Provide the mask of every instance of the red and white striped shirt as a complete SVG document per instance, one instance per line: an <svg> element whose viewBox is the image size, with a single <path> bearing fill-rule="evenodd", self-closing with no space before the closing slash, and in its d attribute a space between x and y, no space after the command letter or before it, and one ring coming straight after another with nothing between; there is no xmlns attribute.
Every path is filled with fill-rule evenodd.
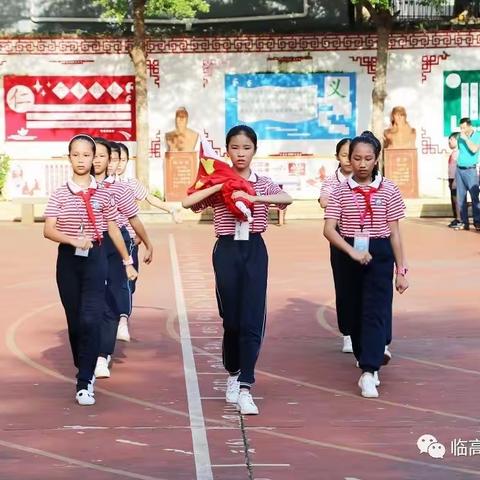
<svg viewBox="0 0 480 480"><path fill-rule="evenodd" d="M109 221L115 221L117 216L117 209L113 200L107 189L99 189L97 183L92 176L90 188L96 189L90 199L95 219L95 226L90 222L84 200L77 194L82 191L82 187L69 180L66 184L54 191L49 200L44 213L44 218L56 218L56 229L61 232L74 237L78 237L81 232L81 228L83 225L83 234L92 241L97 239L97 231L101 239L103 237L104 225Z"/></svg>
<svg viewBox="0 0 480 480"><path fill-rule="evenodd" d="M130 178L128 179L121 179L121 183L124 183L129 186L129 187L133 193L134 197L136 201L142 201L146 199L149 193L148 189L139 181L135 178ZM131 238L135 238L136 234L132 227L131 227L130 223L126 223L126 227Z"/></svg>
<svg viewBox="0 0 480 480"><path fill-rule="evenodd" d="M135 201L134 195L132 190L127 183L117 181L115 177L111 176L105 179L100 186L108 190L115 202L118 212L116 221L119 228L130 226L129 219L137 215L139 211L138 205ZM106 221L104 225L106 231L108 227Z"/></svg>
<svg viewBox="0 0 480 480"><path fill-rule="evenodd" d="M146 199L149 193L148 189L137 179L135 178L130 178L123 182L127 183L132 190L136 201L142 201Z"/></svg>
<svg viewBox="0 0 480 480"><path fill-rule="evenodd" d="M320 198L325 197L329 198L335 187L344 182L347 178L342 173L339 167L335 172L335 173L325 178L322 184L320 194Z"/></svg>
<svg viewBox="0 0 480 480"><path fill-rule="evenodd" d="M214 211L214 227L216 236L229 235L234 235L235 231L236 219L226 206L219 194L214 194L201 202L194 205L191 208L196 214L208 207L213 207ZM269 178L263 176L261 177L252 172L248 180L252 184L257 196L274 195L282 192L282 189ZM253 203L253 221L250 225L250 233L261 233L265 231L267 227L268 211L268 205L261 203ZM279 205L279 208L284 209L287 205Z"/></svg>
<svg viewBox="0 0 480 480"><path fill-rule="evenodd" d="M364 191L368 191L370 187L379 189L372 195L371 202L373 216L367 213L364 224L364 231L369 233L371 238L385 238L391 235L388 223L405 217L405 205L398 188L394 183L378 174L376 178L369 186L359 185L351 178L337 186L330 196L328 205L325 214L325 219L337 219L340 233L343 237L354 237L356 232L361 230L361 217L366 211L366 201L363 195L352 190L359 187Z"/></svg>

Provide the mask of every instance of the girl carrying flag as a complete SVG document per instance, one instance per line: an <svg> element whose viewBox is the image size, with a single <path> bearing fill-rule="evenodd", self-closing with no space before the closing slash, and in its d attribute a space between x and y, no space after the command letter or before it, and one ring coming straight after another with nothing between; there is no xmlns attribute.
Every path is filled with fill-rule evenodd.
<svg viewBox="0 0 480 480"><path fill-rule="evenodd" d="M235 191L230 195L234 201L241 200L253 205L252 222L239 220L227 207L222 194L223 183L215 181L215 168L211 173L213 185L191 193L182 202L183 208L190 208L195 212L199 212L210 206L214 208L214 227L217 238L213 251L213 265L216 282L216 290L219 313L223 320L224 333L223 340L223 363L229 374L227 381L226 399L227 403L235 403L241 414L259 414L258 408L253 400L250 390L255 381L254 371L265 330L266 310L266 295L268 271L268 253L261 234L267 229L268 204L278 204L282 209L292 202L291 197L270 179L256 175L251 168L251 163L257 148L257 137L253 128L243 125L231 128L226 137L227 154L232 162L232 171L243 180L247 180L255 193L250 195L244 191ZM219 179L227 179L226 175L222 172Z"/></svg>

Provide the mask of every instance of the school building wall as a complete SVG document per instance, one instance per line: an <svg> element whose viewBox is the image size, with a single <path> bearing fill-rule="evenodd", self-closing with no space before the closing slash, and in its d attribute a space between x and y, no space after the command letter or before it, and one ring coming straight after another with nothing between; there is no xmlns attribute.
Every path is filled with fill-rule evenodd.
<svg viewBox="0 0 480 480"><path fill-rule="evenodd" d="M173 129L176 108L183 106L189 111L189 127L203 134L223 153L225 132L232 122L247 120L261 131L257 162L258 168L287 184L297 198L316 198L322 175L335 169L333 158L335 144L342 136L351 136L369 127L371 108L371 92L375 70L375 53L376 39L375 35L300 34L296 35L252 35L221 37L184 37L148 40L149 121L151 188L164 191L163 165L165 154L165 133ZM128 50L130 39L54 39L50 38L0 39L0 150L12 158L11 170L16 168L32 185L31 172L40 178L38 195L48 188L44 165L48 163L51 173L60 165L68 147L64 136L70 131L57 122L53 131L48 131L48 123L34 123L35 118L54 120L54 116L35 117L35 104L50 96L59 104L102 103L106 96L113 103L133 103L131 77L134 73ZM480 124L478 111L480 71L475 69L480 59L480 33L476 31L393 34L390 42L391 52L388 70L388 94L385 111L385 127L389 126L389 112L394 105L402 105L407 108L408 120L417 132L419 196L442 199L448 196L447 181L448 133L461 116L471 116L475 124ZM104 124L101 134L125 141L135 153L133 104L130 115L124 111L115 130ZM29 86L18 89L12 76L30 77ZM76 87L57 88L63 77L74 80ZM100 91L92 89L92 83L86 84L86 77L99 77ZM311 99L318 101L318 110L309 104ZM26 106L22 106L20 93L26 95ZM113 94L104 93L114 84Z"/></svg>

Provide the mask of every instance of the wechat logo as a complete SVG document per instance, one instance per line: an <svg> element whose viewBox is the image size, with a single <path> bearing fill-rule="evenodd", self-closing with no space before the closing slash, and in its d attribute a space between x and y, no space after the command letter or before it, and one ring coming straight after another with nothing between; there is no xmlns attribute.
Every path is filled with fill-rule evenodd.
<svg viewBox="0 0 480 480"><path fill-rule="evenodd" d="M423 434L417 441L417 446L421 454L426 453L431 457L436 459L443 458L445 454L446 450L444 445L438 442L434 436L430 434Z"/></svg>

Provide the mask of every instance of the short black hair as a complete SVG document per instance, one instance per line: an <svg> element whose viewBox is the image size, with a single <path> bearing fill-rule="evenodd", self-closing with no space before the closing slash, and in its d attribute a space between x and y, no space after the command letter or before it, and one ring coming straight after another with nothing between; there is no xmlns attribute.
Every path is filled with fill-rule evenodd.
<svg viewBox="0 0 480 480"><path fill-rule="evenodd" d="M110 158L111 154L111 145L109 141L102 137L93 137L94 140L96 144L98 144L102 145L106 148L108 153L108 157Z"/></svg>
<svg viewBox="0 0 480 480"><path fill-rule="evenodd" d="M232 137L240 134L244 134L246 136L251 140L254 145L255 151L257 148L257 137L256 133L253 128L246 125L238 125L231 128L228 132L226 136L226 144L227 150Z"/></svg>
<svg viewBox="0 0 480 480"><path fill-rule="evenodd" d="M368 144L372 146L375 154L375 159L378 160L380 156L382 148L381 143L375 135L370 131L367 130L362 132L360 136L355 137L351 142L349 148L349 159L352 157L353 151L356 145L360 143ZM372 171L372 181L376 177L379 172L378 163L374 167Z"/></svg>
<svg viewBox="0 0 480 480"><path fill-rule="evenodd" d="M466 124L470 126L472 125L471 119L468 117L462 117L460 121L460 125L462 124Z"/></svg>
<svg viewBox="0 0 480 480"><path fill-rule="evenodd" d="M90 135L84 134L78 134L71 138L68 145L68 150L70 154L73 144L77 141L85 141L91 144L93 153L95 156L96 150L96 145L94 140Z"/></svg>
<svg viewBox="0 0 480 480"><path fill-rule="evenodd" d="M449 135L448 139L450 140L451 138L455 138L457 140L460 135L460 132L453 132Z"/></svg>
<svg viewBox="0 0 480 480"><path fill-rule="evenodd" d="M127 157L127 162L129 159L129 151L128 147L124 144L120 142L116 142L120 148L120 150L124 151L125 152Z"/></svg>
<svg viewBox="0 0 480 480"><path fill-rule="evenodd" d="M342 138L336 145L336 156L338 157L339 154L342 147L346 144L350 142L351 142L351 138Z"/></svg>
<svg viewBox="0 0 480 480"><path fill-rule="evenodd" d="M120 148L119 144L113 141L109 141L111 149L111 153L116 152L120 155Z"/></svg>

